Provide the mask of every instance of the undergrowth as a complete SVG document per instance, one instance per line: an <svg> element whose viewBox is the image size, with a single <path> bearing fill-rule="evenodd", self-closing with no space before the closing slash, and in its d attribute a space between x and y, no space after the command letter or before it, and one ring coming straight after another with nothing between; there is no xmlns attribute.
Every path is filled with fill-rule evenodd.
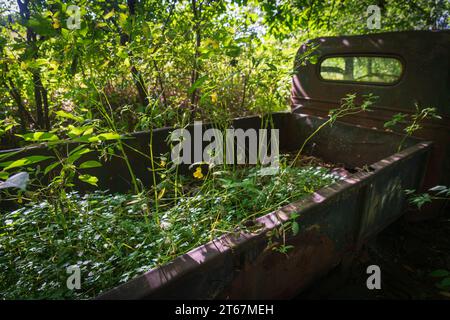
<svg viewBox="0 0 450 320"><path fill-rule="evenodd" d="M186 179L184 196L177 198L175 205L172 191L166 191L158 203L158 218L154 217L155 205L151 191L134 194L110 194L102 190L83 195L76 192L68 193L64 201L52 202L47 200L28 204L22 208L0 216L0 297L4 299L32 298L89 298L169 261L225 233L245 228L244 223L279 208L288 203L301 198L333 182L338 178L327 169L316 167L284 167L274 176L259 176L257 168L210 172L208 179ZM66 267L76 265L81 268L82 283L81 290L67 290L66 285Z"/></svg>

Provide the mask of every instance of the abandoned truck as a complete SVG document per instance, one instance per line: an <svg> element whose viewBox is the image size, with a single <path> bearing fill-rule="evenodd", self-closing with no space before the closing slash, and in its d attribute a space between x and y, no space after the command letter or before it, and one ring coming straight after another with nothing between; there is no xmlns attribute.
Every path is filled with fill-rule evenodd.
<svg viewBox="0 0 450 320"><path fill-rule="evenodd" d="M357 172L345 179L315 193L310 197L288 205L277 211L257 219L264 227L254 234L226 235L200 247L164 266L153 270L100 296L101 299L118 298L226 298L234 299L289 298L300 292L340 263L345 256L351 255L366 241L402 215L406 205L404 189L425 189L440 184L450 184L450 32L411 31L367 35L318 38L302 46L295 61L291 100L292 113L274 115L274 126L280 129L280 149L297 150L303 141L323 123L331 109L338 107L343 97L350 92L360 95L372 93L378 98L372 111L344 117L334 125L322 130L309 142L310 152L318 157L337 163L344 163L347 168L365 167L369 170ZM408 141L409 148L396 152L403 135L384 131L384 124L399 113L411 115L423 107L435 107L441 118L425 119L420 129ZM288 257L267 249L267 233L288 221L292 213L299 213L300 232L287 241L294 246ZM260 126L254 117L234 121L234 127L248 128Z"/></svg>
<svg viewBox="0 0 450 320"><path fill-rule="evenodd" d="M326 162L342 164L351 173L336 182L280 209L255 219L255 229L223 235L139 276L100 294L96 299L248 299L291 298L339 265L345 257L353 255L365 242L401 216L408 203L404 190L426 188L439 184L450 184L450 32L430 32L420 31L376 34L360 36L318 38L302 46L295 62L292 92L292 112L273 114L271 127L279 129L280 151L296 152L308 138L305 152ZM155 130L127 135L129 165L143 185L151 185L152 178L147 172L151 164L146 154L165 154L170 151L166 141L174 128L163 128ZM129 188L128 166L115 157L98 168L83 169L99 178L98 188L122 193ZM325 126L308 140L326 121L330 110L339 106L341 99L350 93L355 93L360 96L371 93L378 98L370 111L344 117L330 126ZM441 118L423 120L423 129L410 136L384 128L384 124L398 113L412 115L422 107L435 107ZM298 232L286 234L285 242L292 247L287 255L273 250L269 246L269 234L293 219L299 226ZM257 117L234 119L233 128L261 129L261 119ZM44 146L15 150L19 155L52 154L53 150ZM81 156L87 161L91 154ZM194 125L187 130L194 131Z"/></svg>

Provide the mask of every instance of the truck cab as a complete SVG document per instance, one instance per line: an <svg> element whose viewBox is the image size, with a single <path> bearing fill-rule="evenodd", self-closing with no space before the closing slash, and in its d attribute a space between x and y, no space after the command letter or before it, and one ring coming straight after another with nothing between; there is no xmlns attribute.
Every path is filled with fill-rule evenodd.
<svg viewBox="0 0 450 320"><path fill-rule="evenodd" d="M421 128L414 132L414 136L435 142L429 159L425 177L422 185L424 190L437 185L450 185L450 31L407 31L355 36L324 37L315 39L302 45L298 52L295 60L291 99L292 112L323 117L327 117L330 110L339 107L342 98L347 94L356 94L360 97L371 93L377 98L370 111L344 117L341 121L362 126L386 131L385 124L398 114L404 114L408 120L422 108L435 107L440 118L426 118L419 124ZM404 130L409 121L402 121L391 129L400 134L405 134ZM354 143L360 143L358 137L354 137Z"/></svg>

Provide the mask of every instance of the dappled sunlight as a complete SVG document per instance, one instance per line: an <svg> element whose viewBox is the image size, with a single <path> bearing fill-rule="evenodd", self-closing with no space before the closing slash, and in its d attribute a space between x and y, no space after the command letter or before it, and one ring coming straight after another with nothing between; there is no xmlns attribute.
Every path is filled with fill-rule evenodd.
<svg viewBox="0 0 450 320"><path fill-rule="evenodd" d="M315 203L319 203L323 202L326 198L319 194L320 193L314 192L312 196L312 198Z"/></svg>
<svg viewBox="0 0 450 320"><path fill-rule="evenodd" d="M426 192L411 202L420 205L447 197L448 141L448 64L450 37L448 21L450 1L437 1L425 7L425 0L409 2L381 1L379 5L357 1L293 1L289 0L221 1L185 0L137 1L0 0L0 300L17 299L173 299L214 300L291 298L334 269L342 270L384 228L401 217L412 193Z"/></svg>

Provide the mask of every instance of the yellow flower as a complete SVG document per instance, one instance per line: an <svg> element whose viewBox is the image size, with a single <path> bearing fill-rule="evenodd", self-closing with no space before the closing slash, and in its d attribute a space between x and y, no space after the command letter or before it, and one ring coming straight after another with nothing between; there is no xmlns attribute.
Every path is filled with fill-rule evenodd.
<svg viewBox="0 0 450 320"><path fill-rule="evenodd" d="M166 161L162 160L161 159L160 165L161 167L165 167L166 165Z"/></svg>
<svg viewBox="0 0 450 320"><path fill-rule="evenodd" d="M52 25L54 29L59 29L61 26L60 21L58 19L54 19Z"/></svg>
<svg viewBox="0 0 450 320"><path fill-rule="evenodd" d="M204 176L202 172L201 167L197 167L195 173L194 171L193 176L197 179L202 179Z"/></svg>
<svg viewBox="0 0 450 320"><path fill-rule="evenodd" d="M217 102L218 98L217 92L216 94L215 92L211 94L211 99L212 103L216 104L215 103Z"/></svg>

